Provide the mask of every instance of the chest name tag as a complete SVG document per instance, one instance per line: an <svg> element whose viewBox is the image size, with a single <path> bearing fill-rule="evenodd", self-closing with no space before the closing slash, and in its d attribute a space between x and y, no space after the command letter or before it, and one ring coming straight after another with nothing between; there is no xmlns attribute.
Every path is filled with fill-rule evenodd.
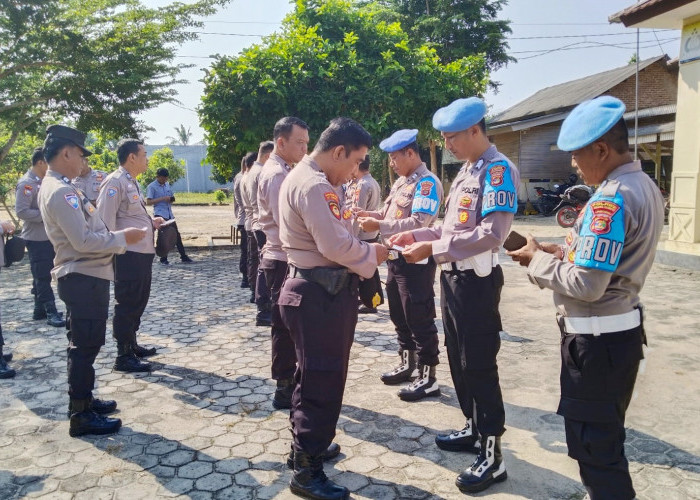
<svg viewBox="0 0 700 500"><path fill-rule="evenodd" d="M617 269L624 244L625 227L624 218L624 200L618 192L613 196L605 196L599 190L591 199L586 207L580 230L578 246L574 260L574 264L578 266L612 272Z"/></svg>
<svg viewBox="0 0 700 500"><path fill-rule="evenodd" d="M417 182L411 210L411 213L426 213L432 216L436 215L439 207L439 201L437 189L434 180L427 177Z"/></svg>
<svg viewBox="0 0 700 500"><path fill-rule="evenodd" d="M500 161L490 164L487 168L487 172L485 178L482 205L482 216L486 216L490 213L498 211L516 213L517 211L517 193L510 174L510 167L506 162Z"/></svg>

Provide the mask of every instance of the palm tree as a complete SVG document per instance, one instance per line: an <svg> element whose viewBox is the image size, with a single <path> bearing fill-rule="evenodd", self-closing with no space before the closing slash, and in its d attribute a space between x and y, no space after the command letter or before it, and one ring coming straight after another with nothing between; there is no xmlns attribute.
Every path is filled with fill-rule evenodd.
<svg viewBox="0 0 700 500"><path fill-rule="evenodd" d="M175 127L176 137L168 136L165 138L169 140L171 145L175 145L176 144L185 146L188 145L192 136L192 133L190 128L185 129L184 123L179 126L180 127Z"/></svg>

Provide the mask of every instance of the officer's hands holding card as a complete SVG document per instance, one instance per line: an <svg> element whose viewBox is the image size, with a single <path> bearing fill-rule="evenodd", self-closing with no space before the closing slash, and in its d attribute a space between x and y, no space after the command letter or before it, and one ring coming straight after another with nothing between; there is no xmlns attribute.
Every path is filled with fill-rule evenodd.
<svg viewBox="0 0 700 500"><path fill-rule="evenodd" d="M123 230L125 237L126 242L128 245L136 243L144 239L148 231L148 227L136 228L127 228Z"/></svg>
<svg viewBox="0 0 700 500"><path fill-rule="evenodd" d="M379 243L371 243L375 250L376 254L377 264L381 264L383 262L387 260L389 253L389 249L385 246Z"/></svg>
<svg viewBox="0 0 700 500"><path fill-rule="evenodd" d="M154 217L152 221L153 227L155 230L159 229L161 226L163 224L167 221L161 217Z"/></svg>
<svg viewBox="0 0 700 500"><path fill-rule="evenodd" d="M405 231L403 232L394 234L388 238L388 242L390 246L398 246L405 247L414 243L415 243L415 238L411 231Z"/></svg>
<svg viewBox="0 0 700 500"><path fill-rule="evenodd" d="M379 221L372 217L358 216L358 222L361 230L368 232L376 231L379 230Z"/></svg>
<svg viewBox="0 0 700 500"><path fill-rule="evenodd" d="M402 252L404 259L409 263L419 263L432 255L432 241L423 241L421 242L415 242L405 247Z"/></svg>
<svg viewBox="0 0 700 500"><path fill-rule="evenodd" d="M3 230L3 234L10 234L14 233L15 229L15 225L10 221L2 221L0 224Z"/></svg>
<svg viewBox="0 0 700 500"><path fill-rule="evenodd" d="M366 211L357 206L354 206L350 208L352 212L355 217L367 217L370 213Z"/></svg>
<svg viewBox="0 0 700 500"><path fill-rule="evenodd" d="M515 261L519 263L522 267L527 267L531 261L534 255L538 250L542 250L541 246L534 238L531 234L528 234L525 244L519 248L510 246L517 249L509 250L507 247L506 255L510 256Z"/></svg>

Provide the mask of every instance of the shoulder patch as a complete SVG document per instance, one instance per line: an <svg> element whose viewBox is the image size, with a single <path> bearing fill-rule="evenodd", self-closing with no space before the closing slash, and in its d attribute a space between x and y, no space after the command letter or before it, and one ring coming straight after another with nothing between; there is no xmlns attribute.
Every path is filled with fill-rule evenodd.
<svg viewBox="0 0 700 500"><path fill-rule="evenodd" d="M335 192L327 192L323 194L331 212L337 220L341 220L341 214L339 204L339 198Z"/></svg>
<svg viewBox="0 0 700 500"><path fill-rule="evenodd" d="M484 183L482 207L482 216L486 216L490 213L498 211L516 213L518 208L517 201L517 192L511 177L509 163L502 161L498 161L488 165Z"/></svg>
<svg viewBox="0 0 700 500"><path fill-rule="evenodd" d="M26 196L31 196L32 194L33 188L31 185L27 184L25 184L23 190L23 194Z"/></svg>
<svg viewBox="0 0 700 500"><path fill-rule="evenodd" d="M439 202L438 191L435 182L435 180L430 177L424 177L423 179L419 180L416 186L411 209L411 213L426 213L432 216L437 214L439 207Z"/></svg>
<svg viewBox="0 0 700 500"><path fill-rule="evenodd" d="M574 260L574 264L581 267L597 269L609 272L616 271L624 244L625 229L624 212L624 201L620 193L616 192L613 196L606 196L602 190L598 190L586 206L579 235L579 240Z"/></svg>
<svg viewBox="0 0 700 500"><path fill-rule="evenodd" d="M114 197L117 193L117 189L113 187L109 187L107 191L107 196L111 198L112 197Z"/></svg>
<svg viewBox="0 0 700 500"><path fill-rule="evenodd" d="M352 210L348 209L345 209L343 212L342 216L344 220L347 220L351 218L352 216Z"/></svg>
<svg viewBox="0 0 700 500"><path fill-rule="evenodd" d="M70 193L63 196L68 205L77 210L79 207L79 199L76 193Z"/></svg>

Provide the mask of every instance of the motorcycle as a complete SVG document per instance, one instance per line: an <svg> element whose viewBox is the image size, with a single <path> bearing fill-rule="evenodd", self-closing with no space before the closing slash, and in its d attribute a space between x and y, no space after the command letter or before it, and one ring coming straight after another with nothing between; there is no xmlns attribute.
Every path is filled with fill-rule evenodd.
<svg viewBox="0 0 700 500"><path fill-rule="evenodd" d="M568 228L572 227L580 214L595 191L591 187L584 185L575 185L565 190L561 197L561 201L554 210L557 222L561 227Z"/></svg>
<svg viewBox="0 0 700 500"><path fill-rule="evenodd" d="M574 174L569 175L568 182L560 184L554 184L554 190L550 190L542 187L534 187L539 200L535 203L535 207L542 215L547 216L554 214L564 192L578 181L578 176Z"/></svg>

